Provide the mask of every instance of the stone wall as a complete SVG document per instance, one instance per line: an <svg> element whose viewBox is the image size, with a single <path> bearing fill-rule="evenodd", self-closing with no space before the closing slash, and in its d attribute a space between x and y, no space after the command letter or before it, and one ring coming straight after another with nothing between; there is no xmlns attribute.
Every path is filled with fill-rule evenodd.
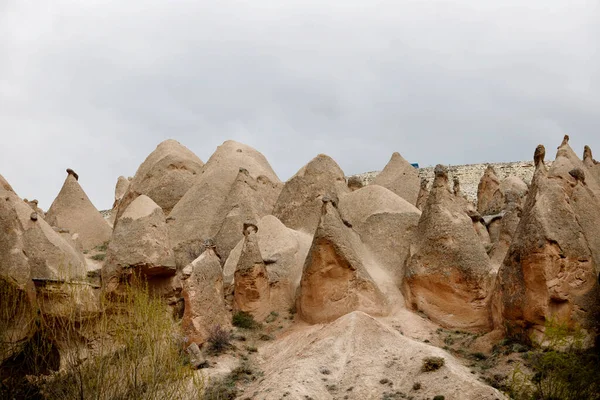
<svg viewBox="0 0 600 400"><path fill-rule="evenodd" d="M479 182L489 164L493 166L500 180L510 176L516 176L520 178L529 185L531 181L535 169L533 161L520 161L518 162L479 164L475 164L448 166L449 174L449 181L452 186L453 176L458 176L461 186L461 192L465 195L472 201L476 202L477 198L477 190ZM365 186L371 183L380 171L372 171L355 175ZM419 174L421 178L425 178L429 180L429 185L431 185L434 177L434 167L428 167L424 168L419 168ZM551 162L545 163L549 167Z"/></svg>

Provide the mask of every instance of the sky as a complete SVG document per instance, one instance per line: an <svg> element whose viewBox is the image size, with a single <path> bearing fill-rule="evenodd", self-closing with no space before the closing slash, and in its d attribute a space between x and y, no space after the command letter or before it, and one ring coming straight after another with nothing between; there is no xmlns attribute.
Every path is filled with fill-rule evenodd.
<svg viewBox="0 0 600 400"><path fill-rule="evenodd" d="M117 176L133 176L140 163L164 139L175 138L206 161L220 143L232 138L262 151L283 182L320 152L335 158L347 175L382 169L395 150L420 166L529 160L537 144L544 144L551 159L565 132L571 136L571 145L579 155L587 143L600 154L600 1L568 0L389 0L235 0L126 0L0 0L0 172L22 198L37 199L46 210L58 193L70 167L80 175L80 183L98 209L111 208Z"/></svg>

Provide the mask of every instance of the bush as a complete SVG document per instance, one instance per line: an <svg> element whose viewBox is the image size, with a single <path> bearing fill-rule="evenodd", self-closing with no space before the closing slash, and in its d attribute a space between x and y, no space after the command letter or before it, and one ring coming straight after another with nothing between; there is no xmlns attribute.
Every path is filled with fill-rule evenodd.
<svg viewBox="0 0 600 400"><path fill-rule="evenodd" d="M105 259L106 255L105 253L98 253L94 255L90 258L96 261L103 261Z"/></svg>
<svg viewBox="0 0 600 400"><path fill-rule="evenodd" d="M224 351L231 346L232 335L228 330L224 329L219 325L215 325L209 331L209 335L207 341L209 344L209 350L215 354L219 354Z"/></svg>
<svg viewBox="0 0 600 400"><path fill-rule="evenodd" d="M445 359L441 357L427 357L423 360L422 371L424 372L428 372L435 371L441 368L445 363Z"/></svg>
<svg viewBox="0 0 600 400"><path fill-rule="evenodd" d="M245 329L256 329L260 327L260 323L256 322L254 318L250 313L242 311L238 311L233 315L232 320L232 324L237 327Z"/></svg>

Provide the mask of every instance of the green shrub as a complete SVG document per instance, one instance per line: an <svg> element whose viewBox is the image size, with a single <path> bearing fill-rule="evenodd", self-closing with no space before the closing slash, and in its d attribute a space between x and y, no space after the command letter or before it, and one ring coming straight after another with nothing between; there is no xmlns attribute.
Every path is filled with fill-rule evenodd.
<svg viewBox="0 0 600 400"><path fill-rule="evenodd" d="M421 370L424 372L428 372L435 371L441 368L445 363L445 359L441 357L427 357L423 359L423 364Z"/></svg>
<svg viewBox="0 0 600 400"><path fill-rule="evenodd" d="M256 329L260 327L260 323L256 322L254 318L250 313L242 311L238 311L233 315L232 320L232 324L236 327L247 329Z"/></svg>
<svg viewBox="0 0 600 400"><path fill-rule="evenodd" d="M106 253L97 253L90 258L97 261L103 261L105 259L106 255Z"/></svg>

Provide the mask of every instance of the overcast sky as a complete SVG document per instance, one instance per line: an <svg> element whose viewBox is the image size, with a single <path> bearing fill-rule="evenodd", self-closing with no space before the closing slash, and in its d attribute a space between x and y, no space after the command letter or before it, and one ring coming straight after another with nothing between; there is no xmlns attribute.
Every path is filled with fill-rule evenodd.
<svg viewBox="0 0 600 400"><path fill-rule="evenodd" d="M600 155L600 0L503 0L413 1L335 0L170 1L146 0L0 0L0 172L22 197L37 198L46 210L64 182L67 166L79 172L81 185L99 209L111 208L117 176L132 176L143 159L164 139L175 138L206 161L218 145L229 138L243 142L264 153L281 179L286 180L318 153L329 154L349 174L382 169L394 150L419 165L480 163L531 159L536 144L545 143L551 158L564 133L570 133L572 146L579 155L587 143Z"/></svg>

